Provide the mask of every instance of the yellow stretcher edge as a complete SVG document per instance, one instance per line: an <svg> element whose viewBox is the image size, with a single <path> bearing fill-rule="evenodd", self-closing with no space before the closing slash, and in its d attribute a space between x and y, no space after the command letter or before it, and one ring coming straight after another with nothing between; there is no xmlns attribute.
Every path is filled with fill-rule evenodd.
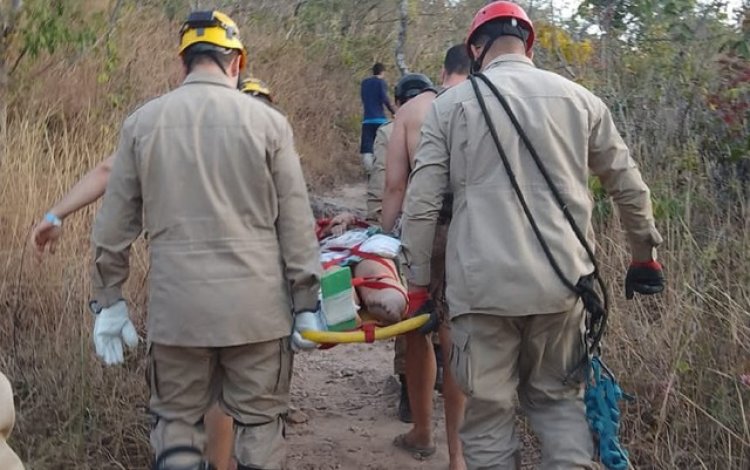
<svg viewBox="0 0 750 470"><path fill-rule="evenodd" d="M364 331L359 330L355 331L342 332L318 331L307 330L301 332L301 336L307 340L322 344L364 343L366 338ZM418 329L429 321L430 314L422 314L388 326L380 327L376 327L374 331L374 336L375 340L384 340Z"/></svg>

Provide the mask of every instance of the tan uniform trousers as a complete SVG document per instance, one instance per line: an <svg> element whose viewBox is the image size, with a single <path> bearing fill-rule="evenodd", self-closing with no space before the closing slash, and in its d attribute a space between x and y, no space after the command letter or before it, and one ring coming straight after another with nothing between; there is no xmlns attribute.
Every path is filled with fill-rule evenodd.
<svg viewBox="0 0 750 470"><path fill-rule="evenodd" d="M283 415L287 412L293 356L286 338L266 342L219 348L202 348L180 347L151 344L149 376L151 394L150 411L156 416L156 423L151 433L151 443L157 456L175 446L190 446L205 452L206 440L202 418L217 398L221 407L235 421L235 458L240 465L265 470L279 470L283 468L285 457L285 443ZM173 465L187 465L196 463L198 457L182 454L169 459L167 463Z"/></svg>
<svg viewBox="0 0 750 470"><path fill-rule="evenodd" d="M542 463L540 468L546 470L600 469L592 460L594 454L593 439L586 420L580 382L574 377L565 385L563 380L577 366L585 351L583 342L584 320L583 311L579 303L573 310L564 313L511 317L483 314L465 314L453 318L451 333L453 344L451 352L451 366L459 385L468 398L463 426L460 433L468 470L503 470L520 468L519 442L514 429L514 398L517 392L520 403L542 445Z"/></svg>

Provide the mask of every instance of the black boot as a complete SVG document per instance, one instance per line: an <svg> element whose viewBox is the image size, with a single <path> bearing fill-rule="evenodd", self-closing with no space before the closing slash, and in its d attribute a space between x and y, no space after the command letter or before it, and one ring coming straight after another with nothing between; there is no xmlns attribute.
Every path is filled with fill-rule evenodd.
<svg viewBox="0 0 750 470"><path fill-rule="evenodd" d="M399 380L401 384L400 398L399 402L398 411L398 415L400 420L405 423L412 423L412 416L410 406L407 386L405 377L403 374L399 376Z"/></svg>

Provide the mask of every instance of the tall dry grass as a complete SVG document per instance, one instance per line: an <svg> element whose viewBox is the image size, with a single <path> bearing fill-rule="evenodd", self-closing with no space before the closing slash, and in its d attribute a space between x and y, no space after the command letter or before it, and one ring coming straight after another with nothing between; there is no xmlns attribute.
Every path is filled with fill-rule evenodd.
<svg viewBox="0 0 750 470"><path fill-rule="evenodd" d="M8 149L0 170L0 367L11 377L18 396L18 426L11 442L31 469L147 469L148 453L143 348L128 356L125 367L104 369L94 357L90 338L92 318L83 306L88 298L89 230L94 207L66 220L66 235L56 254L37 263L28 246L29 230L51 204L85 172L113 150L121 120L137 103L179 84L180 71L170 49L153 46L174 43L175 22L166 26L160 10L143 9L126 12L112 40L116 57L97 49L72 62L55 57L42 58L29 67L11 102ZM659 227L666 239L660 252L668 278L668 289L661 297L624 302L621 283L630 258L619 225L603 203L598 251L615 300L605 352L608 363L618 372L624 388L639 398L623 408L624 440L638 469L750 469L750 388L739 381L740 375L750 373L750 226L746 193L719 197L709 164L684 165L696 159L690 142L679 142L680 130L669 127L677 119L668 103L616 114L655 194ZM335 44L303 40L257 22L247 28L253 72L270 83L281 107L290 116L311 187L317 189L358 178L357 79L361 71L343 63ZM144 322L145 247L138 245L126 294L141 333ZM608 89L610 103L633 91L625 84ZM106 80L98 80L106 60L115 60ZM151 31L151 36L123 34L128 31Z"/></svg>
<svg viewBox="0 0 750 470"><path fill-rule="evenodd" d="M121 18L110 52L97 49L71 61L56 56L42 57L24 72L34 79L17 83L10 105L7 149L11 149L0 166L0 366L11 378L17 394L18 423L11 443L31 469L147 468L149 460L143 347L129 357L125 367L103 369L91 352L91 317L84 305L90 293L88 276L90 223L96 207L90 207L65 221L65 236L56 254L38 262L32 254L28 239L31 227L57 198L85 173L114 150L121 120L140 103L179 84L181 69L172 47L158 48L153 44L174 44L179 23L165 25L161 10L148 8L129 12ZM358 146L354 133L358 103L341 101L342 94L356 96L356 84L336 62L336 56L322 61L306 55L303 43L286 39L278 32L256 28L246 39L251 48L252 73L269 82L279 106L294 123L297 144L310 185L323 188L359 177ZM143 334L146 261L145 248L139 244L133 257L132 276L126 287L138 328ZM114 62L114 68L101 80L107 59ZM147 34L124 34L129 31L151 32Z"/></svg>

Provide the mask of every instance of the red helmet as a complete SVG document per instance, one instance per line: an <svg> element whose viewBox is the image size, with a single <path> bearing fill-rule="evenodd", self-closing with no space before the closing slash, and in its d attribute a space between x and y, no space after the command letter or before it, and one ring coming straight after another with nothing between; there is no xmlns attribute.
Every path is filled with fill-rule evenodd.
<svg viewBox="0 0 750 470"><path fill-rule="evenodd" d="M534 42L535 36L533 25L526 12L518 4L508 1L500 0L489 4L478 11L473 20L466 41L466 47L469 48L473 36L481 26L491 21L504 18L514 18L530 32L526 41L526 51L530 50Z"/></svg>

